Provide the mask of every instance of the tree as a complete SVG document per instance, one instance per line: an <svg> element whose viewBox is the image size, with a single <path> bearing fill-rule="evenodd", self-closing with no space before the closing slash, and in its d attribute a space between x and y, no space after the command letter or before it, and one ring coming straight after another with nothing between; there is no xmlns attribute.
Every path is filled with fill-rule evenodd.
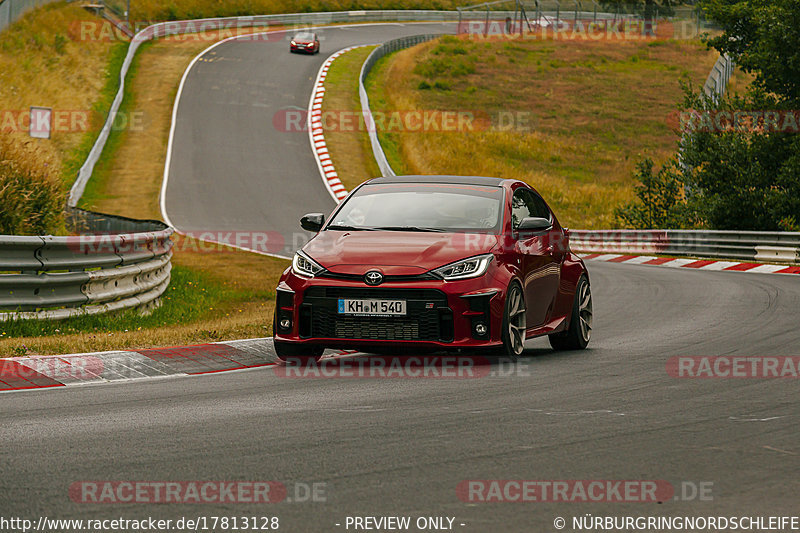
<svg viewBox="0 0 800 533"><path fill-rule="evenodd" d="M755 88L765 93L773 93L786 109L795 108L800 101L800 3L796 0L699 0L698 5L707 17L721 26L724 32L717 37L706 38L706 42L721 53L728 53L739 68L755 76Z"/></svg>
<svg viewBox="0 0 800 533"><path fill-rule="evenodd" d="M684 177L676 160L671 158L657 173L653 172L654 162L648 158L638 163L635 176L639 183L635 187L635 191L638 201L616 210L616 217L624 224L640 229L675 228L682 228L692 226L692 216L689 211L684 193L685 189Z"/></svg>
<svg viewBox="0 0 800 533"><path fill-rule="evenodd" d="M640 203L618 210L618 219L625 224L641 227L644 223L660 224L664 227L681 227L695 222L714 229L778 231L800 231L800 115L796 111L800 102L800 0L700 0L699 5L708 16L723 28L723 34L706 40L709 46L730 55L738 67L756 76L753 85L743 97L727 95L716 102L685 85L685 99L680 108L697 112L702 116L732 117L738 112L752 112L749 124L721 127L718 121L706 120L712 127L683 132L679 143L681 166L677 169L670 163L655 176L643 166L637 175L643 186L660 184L653 194L639 195ZM676 199L672 188L665 186L672 182L684 183L684 197ZM644 220L634 215L645 213L648 208L664 215ZM771 127L767 116L778 117L782 127ZM686 218L681 221L670 220L674 212Z"/></svg>

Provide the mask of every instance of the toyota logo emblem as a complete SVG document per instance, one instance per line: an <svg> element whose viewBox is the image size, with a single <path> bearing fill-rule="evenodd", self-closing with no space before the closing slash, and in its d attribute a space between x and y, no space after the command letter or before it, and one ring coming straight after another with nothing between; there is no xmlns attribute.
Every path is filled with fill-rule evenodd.
<svg viewBox="0 0 800 533"><path fill-rule="evenodd" d="M377 271L372 270L366 273L364 278L366 284L371 285L379 285L383 280L383 274Z"/></svg>

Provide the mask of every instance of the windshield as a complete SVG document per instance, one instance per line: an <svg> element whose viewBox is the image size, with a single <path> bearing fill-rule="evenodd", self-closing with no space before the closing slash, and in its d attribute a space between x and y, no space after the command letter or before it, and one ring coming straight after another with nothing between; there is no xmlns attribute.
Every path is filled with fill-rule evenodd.
<svg viewBox="0 0 800 533"><path fill-rule="evenodd" d="M503 191L501 187L435 183L425 184L390 183L364 186L341 207L326 229L379 229L419 231L478 232L498 231L501 223Z"/></svg>
<svg viewBox="0 0 800 533"><path fill-rule="evenodd" d="M310 41L314 39L313 35L309 33L300 33L295 36L294 40L306 41Z"/></svg>

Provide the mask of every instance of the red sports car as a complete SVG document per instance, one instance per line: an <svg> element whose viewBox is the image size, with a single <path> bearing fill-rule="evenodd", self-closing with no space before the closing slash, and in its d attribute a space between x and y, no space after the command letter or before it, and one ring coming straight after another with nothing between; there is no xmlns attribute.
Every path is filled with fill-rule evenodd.
<svg viewBox="0 0 800 533"><path fill-rule="evenodd" d="M290 52L304 52L314 54L319 53L320 49L320 42L318 37L315 33L309 32L302 32L295 35L290 42Z"/></svg>
<svg viewBox="0 0 800 533"><path fill-rule="evenodd" d="M308 214L301 219L301 227L317 233L295 256L279 281L274 322L274 343L278 358L319 358L326 347L374 351L400 348L473 351L487 346L513 359L523 353L525 339L547 334L554 349L584 349L589 341L592 324L592 301L588 273L583 261L569 250L568 235L539 193L521 181L482 177L434 176L402 176L372 179L359 186L335 209L327 223L323 214Z"/></svg>

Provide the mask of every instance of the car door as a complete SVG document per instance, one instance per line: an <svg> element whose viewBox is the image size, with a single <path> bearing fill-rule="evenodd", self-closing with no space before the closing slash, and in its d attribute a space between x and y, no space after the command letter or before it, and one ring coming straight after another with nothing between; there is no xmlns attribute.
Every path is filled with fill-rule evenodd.
<svg viewBox="0 0 800 533"><path fill-rule="evenodd" d="M523 274L523 286L527 310L526 316L528 329L544 325L549 319L558 289L560 273L560 252L553 247L553 240L549 232L532 233L518 230L519 223L526 217L540 217L554 222L554 218L543 199L530 189L521 187L516 190L512 198L512 226L516 240L516 249L520 255Z"/></svg>

